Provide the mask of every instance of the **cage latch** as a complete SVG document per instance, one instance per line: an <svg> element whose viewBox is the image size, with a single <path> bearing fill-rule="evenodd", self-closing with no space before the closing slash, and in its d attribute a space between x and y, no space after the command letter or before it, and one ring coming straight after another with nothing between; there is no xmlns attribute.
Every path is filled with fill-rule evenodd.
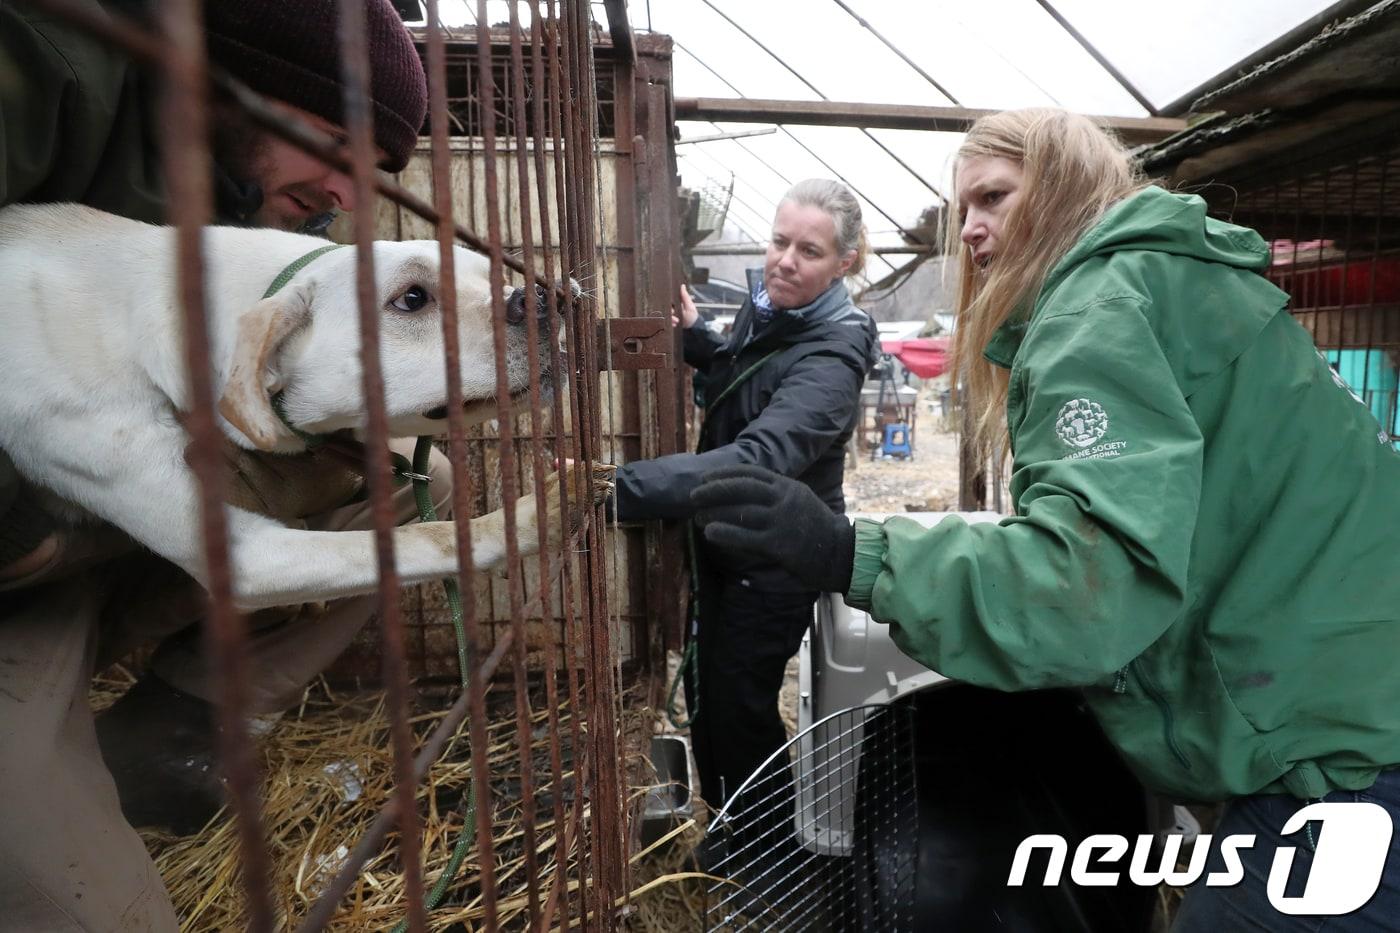
<svg viewBox="0 0 1400 933"><path fill-rule="evenodd" d="M598 321L598 346L608 348L597 356L600 371L621 371L665 368L669 366L672 349L671 328L663 317L635 317L631 318L609 318Z"/></svg>

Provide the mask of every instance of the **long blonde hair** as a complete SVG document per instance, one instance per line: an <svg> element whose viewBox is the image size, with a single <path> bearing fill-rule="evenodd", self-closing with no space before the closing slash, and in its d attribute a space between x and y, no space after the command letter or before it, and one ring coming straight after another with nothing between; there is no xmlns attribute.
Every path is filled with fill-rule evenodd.
<svg viewBox="0 0 1400 933"><path fill-rule="evenodd" d="M1016 311L1028 312L1051 269L1112 205L1146 185L1120 143L1084 116L1047 108L1009 111L984 116L973 124L957 154L957 161L981 157L1000 157L1018 163L1024 172L1018 203L1007 218L995 259L985 273L973 264L971 251L960 241L961 223L956 209L946 211L945 249L958 276L956 299L957 324L953 340L953 371L959 384L967 387L963 402L971 414L973 448L984 457L997 448L1006 454L1004 414L1009 382L1007 371L986 361L981 355L994 334Z"/></svg>

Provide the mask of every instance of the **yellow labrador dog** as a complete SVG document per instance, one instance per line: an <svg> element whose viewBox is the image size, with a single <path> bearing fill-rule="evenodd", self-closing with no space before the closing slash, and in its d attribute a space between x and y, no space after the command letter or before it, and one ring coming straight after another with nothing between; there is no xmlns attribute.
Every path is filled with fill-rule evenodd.
<svg viewBox="0 0 1400 933"><path fill-rule="evenodd" d="M189 405L176 284L174 231L71 205L13 206L0 212L0 444L26 480L55 496L55 511L103 518L202 581L205 577L195 478L183 455L188 441L179 419ZM206 282L212 361L221 427L231 441L249 450L294 453L307 449L299 433L321 434L364 426L354 249L330 249L295 267L327 242L282 231L212 227L205 230ZM446 397L436 241L374 243L385 393L391 436L405 437L442 431ZM249 609L323 600L373 591L378 578L371 531L304 531L231 505L228 512L237 603ZM497 414L496 377L487 259L459 247L455 256L461 354L460 377L469 417L479 422ZM406 585L453 575L459 563L451 521L394 529L398 573ZM525 307L542 314L516 290L508 301L507 380L514 402L529 390ZM472 520L472 564L479 569L499 568L506 558L503 515L499 512ZM537 503L530 495L516 505L521 553L538 550ZM570 490L596 501L606 489L604 474L575 465ZM556 473L549 478L546 522L552 540L567 525L558 514ZM539 356L543 379L553 378L543 336ZM271 298L263 294L290 267L295 272Z"/></svg>

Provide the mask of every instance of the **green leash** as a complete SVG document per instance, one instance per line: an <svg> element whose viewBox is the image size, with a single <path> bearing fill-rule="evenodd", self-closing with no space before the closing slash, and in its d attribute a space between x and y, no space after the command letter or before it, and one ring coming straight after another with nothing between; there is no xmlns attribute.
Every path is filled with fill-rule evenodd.
<svg viewBox="0 0 1400 933"><path fill-rule="evenodd" d="M697 545L694 523L688 525L688 540L690 583L690 633L680 664L669 688L666 706L666 715L672 726L677 729L688 728L699 714L698 638L700 609ZM727 397L784 348L780 347L771 351L740 373L707 407L706 421ZM679 720L679 712L675 705L676 695L687 674L690 675L695 706L684 721ZM704 452L704 423L702 423L696 454Z"/></svg>
<svg viewBox="0 0 1400 933"><path fill-rule="evenodd" d="M440 906L470 850L474 837L472 828L476 821L476 803L474 783L469 779L464 814L464 825L443 872L425 898L425 911L430 912ZM422 522L437 521L437 514L428 490L427 471L432 445L431 436L418 437L412 465L416 477L413 479L415 498ZM448 600L456 639L461 689L465 692L469 687L469 672L461 596L457 581L452 578L443 578L442 584ZM408 926L408 919L403 919L393 928L392 933L404 933Z"/></svg>
<svg viewBox="0 0 1400 933"><path fill-rule="evenodd" d="M690 631L680 664L669 688L666 704L667 719L674 728L681 729L688 728L699 714L698 677L698 638L699 624L698 567L694 527L692 522L688 529L688 558L691 586L689 606ZM676 696L688 672L696 689L692 690L695 707L684 720L680 719L679 711L676 705Z"/></svg>

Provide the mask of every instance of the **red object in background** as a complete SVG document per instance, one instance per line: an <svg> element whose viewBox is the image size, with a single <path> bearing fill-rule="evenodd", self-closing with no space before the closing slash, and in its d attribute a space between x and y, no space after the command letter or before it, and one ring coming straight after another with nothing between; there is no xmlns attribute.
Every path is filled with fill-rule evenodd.
<svg viewBox="0 0 1400 933"><path fill-rule="evenodd" d="M1274 243L1276 262L1267 272L1267 277L1290 295L1293 310L1346 306L1364 307L1368 305L1400 302L1400 259L1388 258L1358 260L1344 263L1335 259L1325 259L1320 266L1314 257L1311 262L1304 247L1312 244L1300 244L1294 261L1292 248L1279 246L1279 242ZM1317 251L1314 247L1310 256L1316 257Z"/></svg>
<svg viewBox="0 0 1400 933"><path fill-rule="evenodd" d="M933 378L945 372L948 366L948 357L950 338L921 338L898 341L881 341L882 350L895 356L907 370L921 379Z"/></svg>

